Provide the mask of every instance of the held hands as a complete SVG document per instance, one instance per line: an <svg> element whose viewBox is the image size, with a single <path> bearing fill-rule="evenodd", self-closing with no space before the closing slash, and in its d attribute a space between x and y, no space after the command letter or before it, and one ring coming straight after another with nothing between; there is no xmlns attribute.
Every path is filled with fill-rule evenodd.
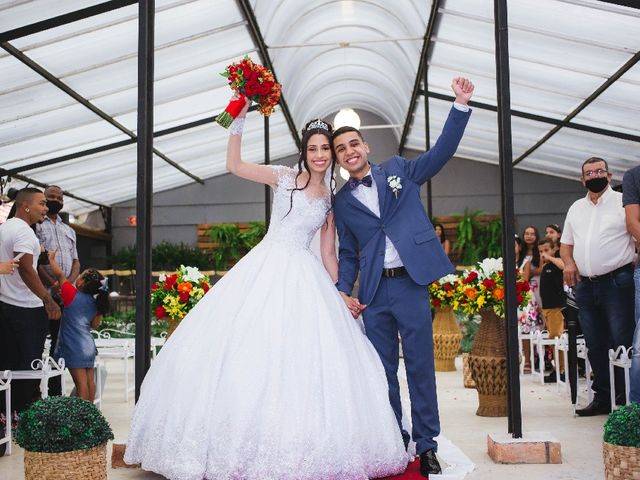
<svg viewBox="0 0 640 480"><path fill-rule="evenodd" d="M354 319L356 319L367 306L368 305L363 305L355 298L351 297L343 292L339 292L342 298Z"/></svg>
<svg viewBox="0 0 640 480"><path fill-rule="evenodd" d="M463 105L467 105L473 94L475 88L472 82L465 78L461 77L457 77L452 80L451 87L456 97L455 102Z"/></svg>

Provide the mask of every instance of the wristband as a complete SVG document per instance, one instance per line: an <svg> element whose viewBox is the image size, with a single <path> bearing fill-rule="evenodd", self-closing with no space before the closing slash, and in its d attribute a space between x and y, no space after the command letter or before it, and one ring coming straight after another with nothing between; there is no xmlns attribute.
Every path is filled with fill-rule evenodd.
<svg viewBox="0 0 640 480"><path fill-rule="evenodd" d="M230 135L236 135L234 136L242 135L243 130L245 122L245 118L236 118L231 125L229 129Z"/></svg>

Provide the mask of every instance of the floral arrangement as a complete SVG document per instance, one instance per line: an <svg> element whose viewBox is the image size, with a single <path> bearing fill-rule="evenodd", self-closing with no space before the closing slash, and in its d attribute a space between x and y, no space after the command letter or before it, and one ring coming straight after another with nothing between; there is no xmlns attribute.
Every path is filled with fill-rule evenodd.
<svg viewBox="0 0 640 480"><path fill-rule="evenodd" d="M160 320L166 318L181 319L191 310L210 288L209 279L198 270L198 268L181 265L179 269L174 273L170 275L161 274L158 282L152 284L151 289L151 305L154 310L156 318Z"/></svg>
<svg viewBox="0 0 640 480"><path fill-rule="evenodd" d="M429 285L429 292L431 303L433 307L453 307L456 296L456 291L459 287L460 282L458 276L454 274L449 274L434 282Z"/></svg>
<svg viewBox="0 0 640 480"><path fill-rule="evenodd" d="M505 293L502 258L488 258L478 263L477 267L464 272L452 304L453 310L459 310L466 314L474 314L485 308L492 308L497 316L504 316L504 299ZM521 278L520 272L518 270L516 285L516 300L519 308L523 308L529 303L530 289L529 284Z"/></svg>
<svg viewBox="0 0 640 480"><path fill-rule="evenodd" d="M604 425L604 441L610 444L631 447L640 447L640 404L636 403L631 403L617 409L610 413Z"/></svg>
<svg viewBox="0 0 640 480"><path fill-rule="evenodd" d="M227 79L231 89L241 95L240 99L230 102L224 112L218 115L216 121L227 129L243 108L246 102L246 98L258 104L258 111L265 116L270 116L275 107L279 103L281 94L281 85L275 81L273 73L261 65L255 63L246 55L240 62L229 65L221 75Z"/></svg>
<svg viewBox="0 0 640 480"><path fill-rule="evenodd" d="M37 401L19 416L16 432L16 442L23 448L31 452L40 452L57 453L92 448L102 444L114 438L111 428L102 414L93 403L77 397L54 396L46 399Z"/></svg>

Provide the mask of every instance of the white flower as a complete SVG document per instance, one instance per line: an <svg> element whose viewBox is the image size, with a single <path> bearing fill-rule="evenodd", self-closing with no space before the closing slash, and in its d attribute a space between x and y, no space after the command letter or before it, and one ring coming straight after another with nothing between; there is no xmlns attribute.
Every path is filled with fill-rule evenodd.
<svg viewBox="0 0 640 480"><path fill-rule="evenodd" d="M166 275L165 273L161 273L159 276L159 282L164 282L166 279Z"/></svg>
<svg viewBox="0 0 640 480"><path fill-rule="evenodd" d="M478 263L479 269L479 273L482 278L489 278L492 274L503 270L503 263L502 256L498 258L487 258L482 261Z"/></svg>
<svg viewBox="0 0 640 480"><path fill-rule="evenodd" d="M399 191L403 188L402 187L401 181L400 177L396 176L388 176L387 179L388 184L397 199Z"/></svg>
<svg viewBox="0 0 640 480"><path fill-rule="evenodd" d="M439 283L442 285L449 283L453 283L453 282L458 280L459 277L457 275L453 274L449 274L439 279Z"/></svg>
<svg viewBox="0 0 640 480"><path fill-rule="evenodd" d="M192 267L181 265L180 269L182 270L183 274L183 280L198 283L201 278L204 278L204 274L200 273L197 267Z"/></svg>

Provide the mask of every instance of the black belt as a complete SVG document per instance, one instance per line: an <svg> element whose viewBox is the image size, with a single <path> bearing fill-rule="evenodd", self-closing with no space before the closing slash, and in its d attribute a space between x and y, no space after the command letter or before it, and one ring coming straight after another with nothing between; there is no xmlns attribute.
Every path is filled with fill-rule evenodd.
<svg viewBox="0 0 640 480"><path fill-rule="evenodd" d="M633 263L629 263L612 271L601 275L589 276L581 276L582 280L585 280L593 282L597 282L603 280L609 279L613 277L617 274L626 271L633 271L634 268Z"/></svg>
<svg viewBox="0 0 640 480"><path fill-rule="evenodd" d="M390 268L383 268L383 272L381 276L391 278L402 276L407 274L406 268L403 266L398 266L400 267Z"/></svg>

